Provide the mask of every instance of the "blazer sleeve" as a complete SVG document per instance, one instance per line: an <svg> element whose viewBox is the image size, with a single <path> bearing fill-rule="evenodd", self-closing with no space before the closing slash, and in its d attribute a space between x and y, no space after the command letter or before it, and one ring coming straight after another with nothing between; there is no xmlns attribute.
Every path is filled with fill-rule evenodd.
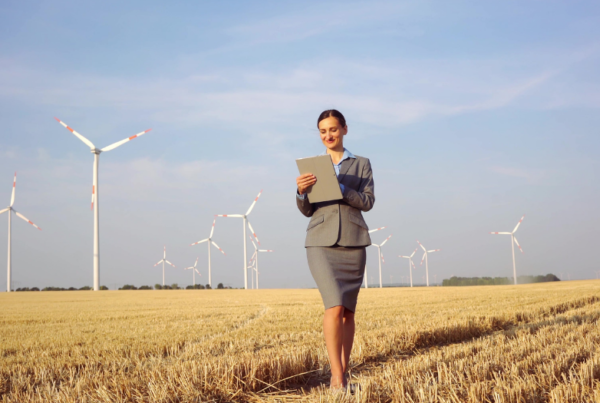
<svg viewBox="0 0 600 403"><path fill-rule="evenodd" d="M349 205L362 211L366 212L372 209L375 201L374 190L374 184L373 175L370 163L371 162L367 159L361 174L362 178L360 186L358 190L355 190L346 185L343 195L343 200Z"/></svg>
<svg viewBox="0 0 600 403"><path fill-rule="evenodd" d="M314 212L314 206L309 202L308 197L300 198L297 190L295 199L296 197L297 206L301 213L307 217L312 217L312 216Z"/></svg>

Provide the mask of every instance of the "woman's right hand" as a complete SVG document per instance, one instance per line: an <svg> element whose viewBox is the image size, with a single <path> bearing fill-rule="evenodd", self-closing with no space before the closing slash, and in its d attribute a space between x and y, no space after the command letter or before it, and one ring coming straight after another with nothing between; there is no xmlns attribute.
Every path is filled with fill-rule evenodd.
<svg viewBox="0 0 600 403"><path fill-rule="evenodd" d="M303 195L309 187L315 184L317 180L315 176L309 173L298 176L296 179L298 191L299 195Z"/></svg>

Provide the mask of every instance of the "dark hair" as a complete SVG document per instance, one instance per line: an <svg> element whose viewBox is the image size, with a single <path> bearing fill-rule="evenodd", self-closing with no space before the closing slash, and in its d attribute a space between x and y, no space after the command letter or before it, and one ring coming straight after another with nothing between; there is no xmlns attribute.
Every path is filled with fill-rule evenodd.
<svg viewBox="0 0 600 403"><path fill-rule="evenodd" d="M317 127L320 122L321 121L327 118L332 117L336 118L342 127L346 127L346 121L342 113L337 110L333 109L329 109L331 110L326 110L320 114L318 120L317 125Z"/></svg>

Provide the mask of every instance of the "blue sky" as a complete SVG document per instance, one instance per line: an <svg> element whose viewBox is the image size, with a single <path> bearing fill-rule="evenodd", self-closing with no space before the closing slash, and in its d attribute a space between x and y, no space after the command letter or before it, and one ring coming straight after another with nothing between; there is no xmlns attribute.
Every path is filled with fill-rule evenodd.
<svg viewBox="0 0 600 403"><path fill-rule="evenodd" d="M207 236L214 214L244 213L260 189L265 190L249 219L265 247L277 251L260 259L262 287L314 287L302 246L307 220L297 212L294 199L295 158L322 153L315 122L322 109L337 108L345 114L350 128L345 144L353 153L370 158L374 169L377 203L365 217L370 227L389 226L373 236L374 243L394 235L384 247L384 282L399 282L409 274L405 262L396 256L412 252L418 239L429 248L443 249L430 258L430 273L440 279L451 275L510 276L512 271L509 238L489 235L489 231L511 231L523 213L527 215L517 235L526 254L517 256L517 271L522 274L553 273L574 279L595 278L599 259L595 251L600 223L599 151L600 103L600 5L596 2L539 1L249 2L52 2L3 1L0 8L0 200L9 203L13 171L19 171L15 208L44 229L38 232L17 218L13 222L13 276L16 286L79 286L91 284L92 215L89 209L93 158L86 146L52 119L58 117L101 147L151 127L152 132L100 157L102 284L154 284L161 281L161 271L153 267L166 244L168 257L179 268L167 271L167 283L191 284L191 273L180 270L197 258L206 283L206 248L187 245ZM241 220L218 219L214 238L228 256L213 255L213 281L242 286ZM0 216L0 245L6 245L6 214ZM376 253L373 247L367 256L371 275L375 275ZM0 261L6 260L6 247L0 247ZM415 277L420 282L424 270L418 267Z"/></svg>

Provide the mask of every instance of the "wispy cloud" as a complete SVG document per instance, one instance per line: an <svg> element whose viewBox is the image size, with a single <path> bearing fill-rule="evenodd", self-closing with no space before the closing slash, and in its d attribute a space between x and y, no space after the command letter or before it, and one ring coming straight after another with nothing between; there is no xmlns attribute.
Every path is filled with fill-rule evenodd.
<svg viewBox="0 0 600 403"><path fill-rule="evenodd" d="M543 171L520 168L501 166L494 166L489 169L493 172L501 175L530 180L538 179L543 176Z"/></svg>

